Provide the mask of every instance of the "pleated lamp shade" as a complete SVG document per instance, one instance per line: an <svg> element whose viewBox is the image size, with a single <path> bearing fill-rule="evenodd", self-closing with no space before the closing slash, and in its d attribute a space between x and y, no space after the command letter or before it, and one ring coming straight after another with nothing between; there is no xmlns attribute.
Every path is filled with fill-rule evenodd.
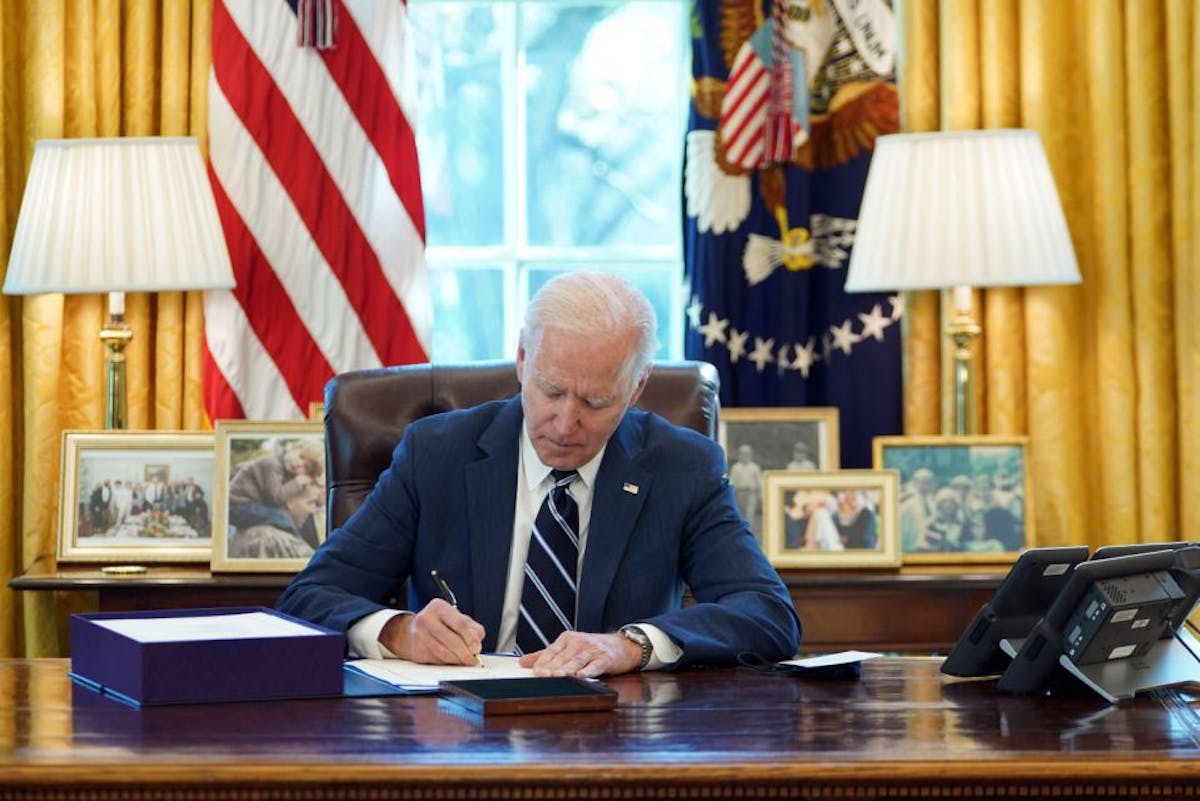
<svg viewBox="0 0 1200 801"><path fill-rule="evenodd" d="M877 138L866 182L845 287L848 292L1080 283L1081 277L1062 208L1038 132L1030 130L995 129L985 130L885 135Z"/></svg>
<svg viewBox="0 0 1200 801"><path fill-rule="evenodd" d="M183 290L229 288L235 283L209 180L194 137L131 137L121 138L42 140L37 142L19 214L3 289L4 294L73 293Z"/></svg>

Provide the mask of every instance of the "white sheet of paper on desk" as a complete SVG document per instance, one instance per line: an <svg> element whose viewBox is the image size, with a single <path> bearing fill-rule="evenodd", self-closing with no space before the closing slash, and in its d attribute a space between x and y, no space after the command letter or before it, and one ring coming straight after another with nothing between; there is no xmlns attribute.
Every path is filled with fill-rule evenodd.
<svg viewBox="0 0 1200 801"><path fill-rule="evenodd" d="M321 635L326 632L264 612L241 613L168 617L93 619L94 624L114 631L135 641L149 643L307 636Z"/></svg>
<svg viewBox="0 0 1200 801"><path fill-rule="evenodd" d="M441 681L498 678L522 678L534 676L532 669L521 667L516 656L484 654L482 658L483 666L439 665L427 665L399 659L361 659L348 662L347 666L371 677L400 688L414 691L436 689Z"/></svg>
<svg viewBox="0 0 1200 801"><path fill-rule="evenodd" d="M785 661L779 664L790 665L806 668L824 667L842 664L865 661L879 657L880 653L856 651L846 651L836 653Z"/></svg>

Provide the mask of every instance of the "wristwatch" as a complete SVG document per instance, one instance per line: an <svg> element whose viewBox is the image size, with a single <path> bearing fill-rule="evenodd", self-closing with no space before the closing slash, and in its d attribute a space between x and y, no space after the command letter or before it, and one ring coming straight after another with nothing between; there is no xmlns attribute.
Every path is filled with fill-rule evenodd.
<svg viewBox="0 0 1200 801"><path fill-rule="evenodd" d="M619 629L620 634L641 647L641 658L637 668L638 671L644 670L649 663L653 653L653 645L649 637L643 629L635 625L626 625Z"/></svg>

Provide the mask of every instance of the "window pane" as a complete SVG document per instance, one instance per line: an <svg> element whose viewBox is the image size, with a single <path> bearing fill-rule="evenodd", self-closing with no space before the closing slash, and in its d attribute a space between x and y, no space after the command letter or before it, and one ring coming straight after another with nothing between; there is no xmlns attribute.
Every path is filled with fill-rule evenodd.
<svg viewBox="0 0 1200 801"><path fill-rule="evenodd" d="M672 339L671 333L673 317L677 316L680 303L678 272L673 266L669 269L663 269L657 265L609 263L575 265L572 269L589 269L615 274L634 284L645 294L655 310L657 321L656 333L659 344L655 359L661 360L679 357L677 347L671 347ZM527 293L522 302L524 307L541 286L554 276L567 270L545 267L529 267Z"/></svg>
<svg viewBox="0 0 1200 801"><path fill-rule="evenodd" d="M462 245L496 245L504 241L504 87L502 68L506 42L511 50L511 7L505 4L477 3L414 3L410 5L411 32L416 54L418 92L417 138L429 244Z"/></svg>
<svg viewBox="0 0 1200 801"><path fill-rule="evenodd" d="M516 354L506 352L504 311L505 303L504 270L498 267L456 267L430 270L431 287L434 297L434 328L432 361L446 363L491 359L514 358Z"/></svg>
<svg viewBox="0 0 1200 801"><path fill-rule="evenodd" d="M527 242L531 245L604 245L675 246L679 233L679 183L686 89L686 3L646 1L589 5L534 3L521 5L521 31L525 65L523 90L526 98L526 188Z"/></svg>

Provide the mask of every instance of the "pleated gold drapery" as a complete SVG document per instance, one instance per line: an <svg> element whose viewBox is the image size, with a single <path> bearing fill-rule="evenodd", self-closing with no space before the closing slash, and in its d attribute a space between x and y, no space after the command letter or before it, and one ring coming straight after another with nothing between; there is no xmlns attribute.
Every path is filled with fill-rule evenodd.
<svg viewBox="0 0 1200 801"><path fill-rule="evenodd" d="M0 82L0 144L4 199L0 232L6 261L34 143L39 139L101 136L192 135L204 140L206 128L206 85L210 54L211 0L3 0L0 4L0 44L4 78ZM98 335L105 312L104 297L49 295L4 299L0 307L0 471L0 573L5 583L40 558L49 558L55 550L60 434L67 429L103 427L104 357ZM201 298L198 293L129 294L125 317L135 333L127 354L129 428L154 429L205 428L200 389L200 358L203 326ZM4 585L0 590L0 654L55 655L64 651L56 625L62 605L80 601L36 592L17 597Z"/></svg>
<svg viewBox="0 0 1200 801"><path fill-rule="evenodd" d="M985 329L977 356L981 434L1028 434L1037 544L1099 544L1200 538L1200 325L1200 260L1195 249L1200 198L1200 58L1194 44L1200 31L1200 9L1187 0L900 0L902 128L911 131L1022 127L1041 132L1063 203L1084 278L1082 286L977 291L975 303ZM939 434L952 407L944 402L942 304L936 293L916 293L910 297L906 351L905 433Z"/></svg>

